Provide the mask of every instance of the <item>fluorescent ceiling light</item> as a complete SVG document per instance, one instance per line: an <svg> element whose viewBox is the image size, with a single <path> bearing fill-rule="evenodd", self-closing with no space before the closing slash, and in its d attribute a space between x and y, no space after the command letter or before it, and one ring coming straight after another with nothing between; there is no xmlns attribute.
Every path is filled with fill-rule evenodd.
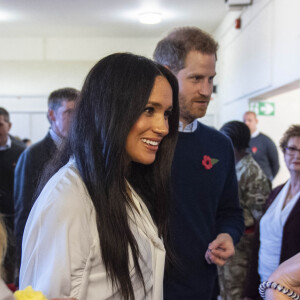
<svg viewBox="0 0 300 300"><path fill-rule="evenodd" d="M155 24L160 23L162 19L162 15L159 13L147 12L145 13L140 13L138 17L139 17L139 21L144 24Z"/></svg>
<svg viewBox="0 0 300 300"><path fill-rule="evenodd" d="M13 19L13 16L10 14L6 12L2 11L0 11L0 21L9 21Z"/></svg>

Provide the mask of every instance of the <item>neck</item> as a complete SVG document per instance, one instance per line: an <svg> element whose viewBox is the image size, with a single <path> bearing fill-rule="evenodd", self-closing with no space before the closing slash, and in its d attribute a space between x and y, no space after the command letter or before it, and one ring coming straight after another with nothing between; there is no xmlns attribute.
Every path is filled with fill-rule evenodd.
<svg viewBox="0 0 300 300"><path fill-rule="evenodd" d="M237 163L248 154L246 152L245 150L239 151L237 151L234 147L234 151L235 161Z"/></svg>
<svg viewBox="0 0 300 300"><path fill-rule="evenodd" d="M296 195L300 190L300 174L299 170L298 172L293 171L295 172L291 172L291 181L290 190L292 195Z"/></svg>
<svg viewBox="0 0 300 300"><path fill-rule="evenodd" d="M8 138L7 136L6 139L2 142L4 143L0 143L0 147L5 146L7 144Z"/></svg>
<svg viewBox="0 0 300 300"><path fill-rule="evenodd" d="M193 119L188 120L186 119L180 118L181 123L182 121L183 128L182 129L184 130L186 126L194 121Z"/></svg>

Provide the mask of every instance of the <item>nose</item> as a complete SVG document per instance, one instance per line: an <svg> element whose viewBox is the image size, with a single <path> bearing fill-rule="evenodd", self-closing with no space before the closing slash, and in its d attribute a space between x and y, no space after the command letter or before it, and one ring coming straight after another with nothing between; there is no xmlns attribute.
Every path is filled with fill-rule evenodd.
<svg viewBox="0 0 300 300"><path fill-rule="evenodd" d="M199 94L207 97L211 96L213 88L213 85L209 82L207 81L209 80L205 80L199 83L199 85L198 90Z"/></svg>
<svg viewBox="0 0 300 300"><path fill-rule="evenodd" d="M161 136L166 136L169 132L169 127L168 118L167 120L164 116L160 116L155 119L153 126L153 131Z"/></svg>

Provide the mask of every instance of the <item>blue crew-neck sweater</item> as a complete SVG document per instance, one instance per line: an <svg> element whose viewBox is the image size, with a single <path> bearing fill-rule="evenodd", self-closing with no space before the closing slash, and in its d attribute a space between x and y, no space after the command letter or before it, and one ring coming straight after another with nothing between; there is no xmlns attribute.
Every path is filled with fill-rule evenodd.
<svg viewBox="0 0 300 300"><path fill-rule="evenodd" d="M260 133L255 137L251 138L249 144L251 152L253 156L256 161L260 166L265 174L266 174L271 182L278 172L279 168L279 163L278 154L276 146L272 140L267 136L261 133Z"/></svg>
<svg viewBox="0 0 300 300"><path fill-rule="evenodd" d="M178 261L176 267L167 268L165 275L164 288L164 300L174 300L178 299L189 300L201 299L206 300L211 298L214 283L217 275L216 266L207 264L204 256L208 246L216 237L220 233L229 233L233 239L234 243L237 243L244 229L242 211L239 205L238 193L233 150L230 140L218 131L199 123L195 132L189 133L180 132L175 152L172 169L172 207L170 223L170 241ZM210 166L209 159L216 163Z"/></svg>

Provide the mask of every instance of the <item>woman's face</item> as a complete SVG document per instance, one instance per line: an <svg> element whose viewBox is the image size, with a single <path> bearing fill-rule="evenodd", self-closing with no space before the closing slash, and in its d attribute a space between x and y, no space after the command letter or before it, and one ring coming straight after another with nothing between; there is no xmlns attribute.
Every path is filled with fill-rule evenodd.
<svg viewBox="0 0 300 300"><path fill-rule="evenodd" d="M168 134L169 130L168 117L170 116L172 109L172 89L167 79L161 76L157 76L145 109L131 129L126 140L126 151L131 161L137 162L143 164L150 164L154 162L160 143L164 137Z"/></svg>
<svg viewBox="0 0 300 300"><path fill-rule="evenodd" d="M284 157L286 165L289 171L295 171L300 172L300 151L299 153L300 147L300 137L291 137L288 141L286 151L285 149Z"/></svg>

